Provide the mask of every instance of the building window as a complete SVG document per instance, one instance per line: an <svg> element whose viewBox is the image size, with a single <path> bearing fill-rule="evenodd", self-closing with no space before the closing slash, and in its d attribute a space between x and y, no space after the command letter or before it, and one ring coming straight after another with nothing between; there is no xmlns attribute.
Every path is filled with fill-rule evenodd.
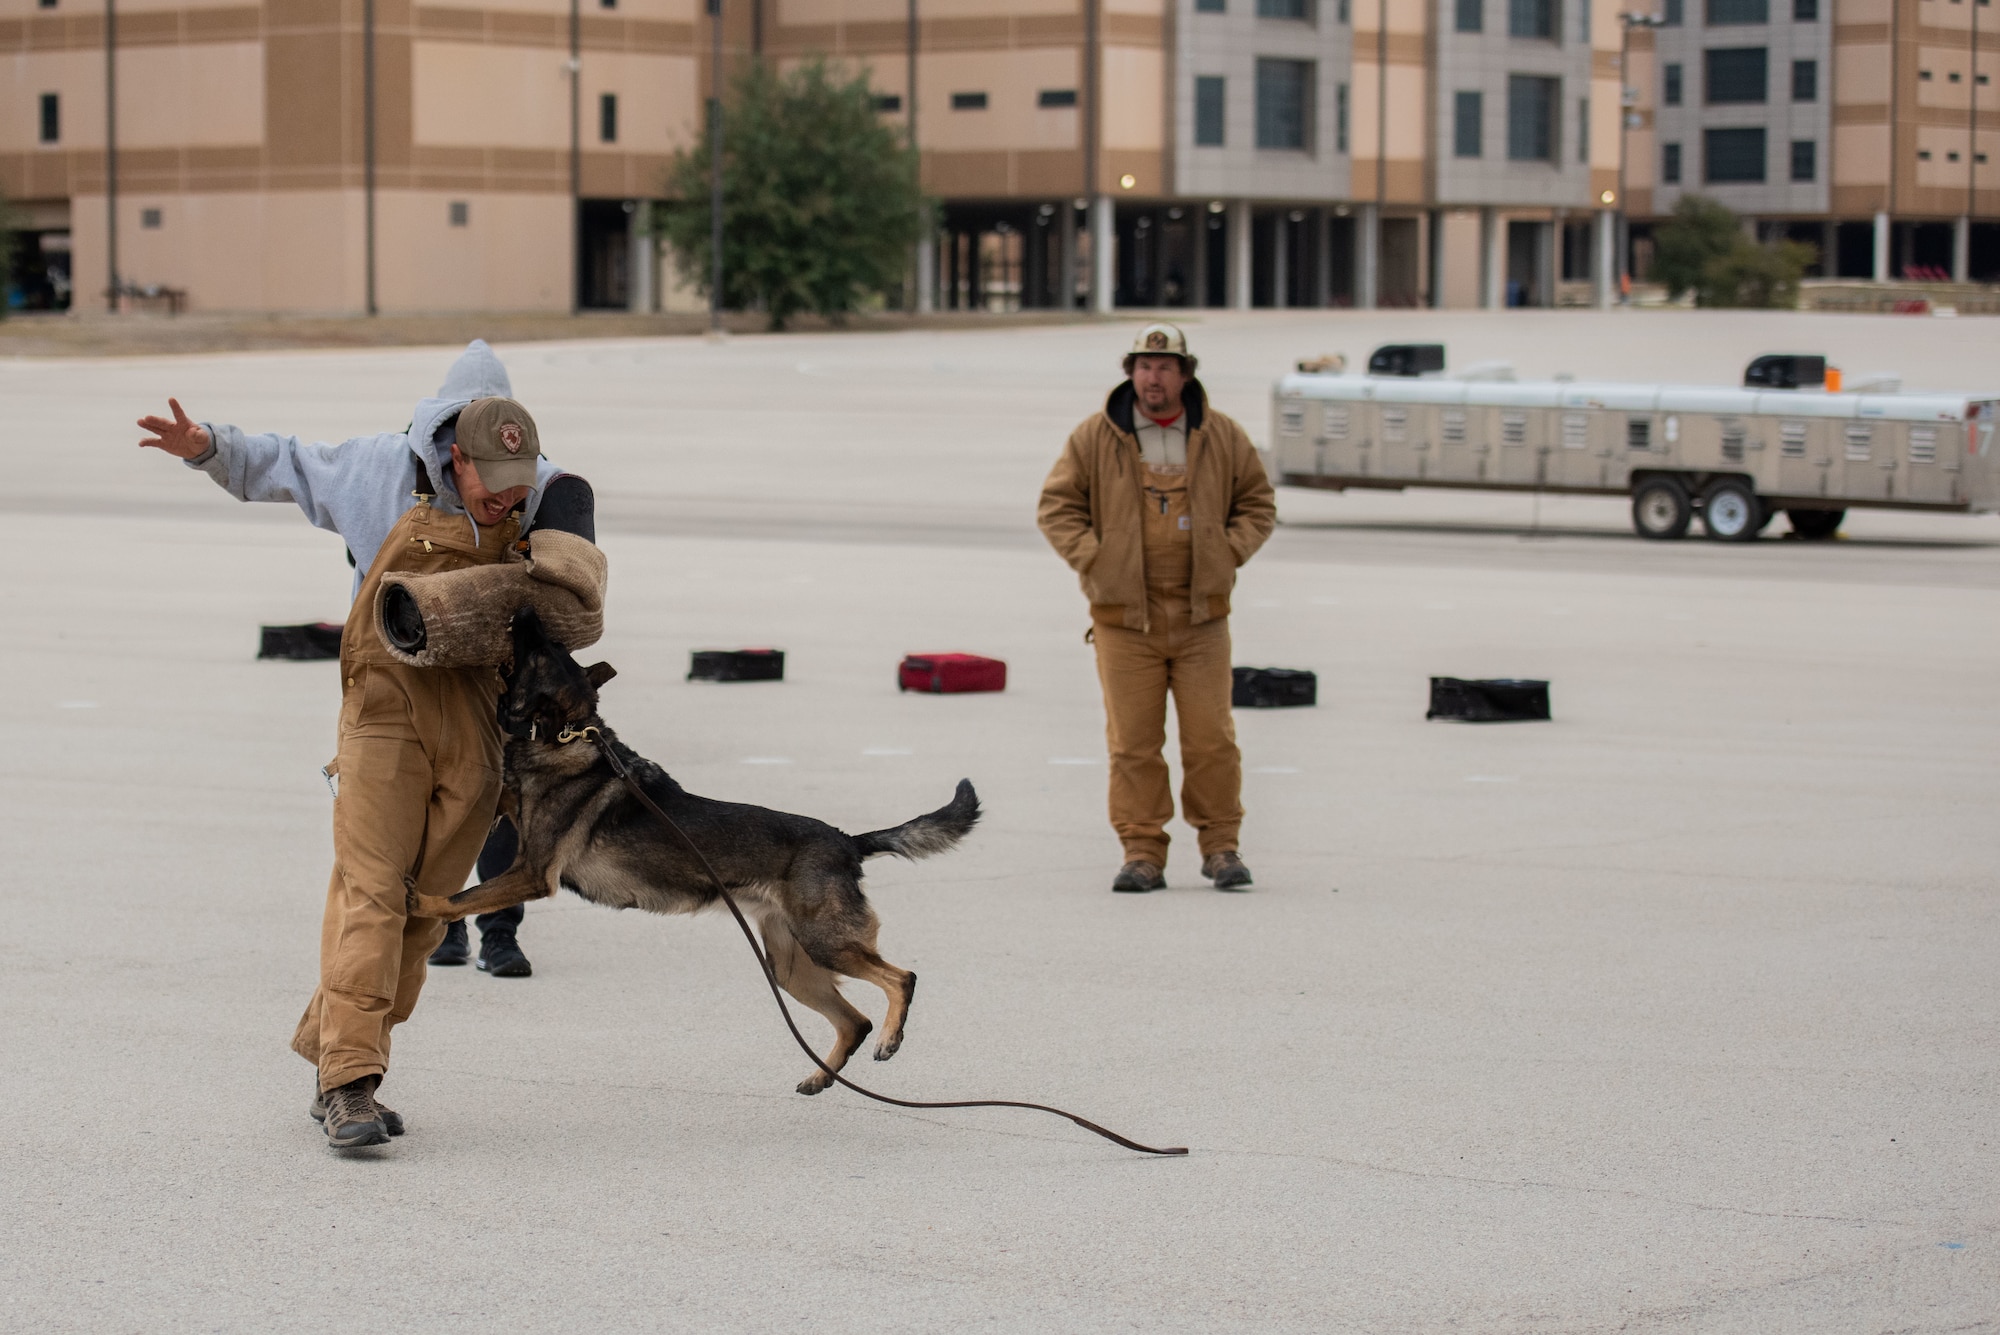
<svg viewBox="0 0 2000 1335"><path fill-rule="evenodd" d="M1257 0L1257 16L1263 18L1306 21L1310 22L1313 18L1313 0Z"/></svg>
<svg viewBox="0 0 2000 1335"><path fill-rule="evenodd" d="M1337 7L1337 22L1344 25L1350 22L1350 0L1338 0Z"/></svg>
<svg viewBox="0 0 2000 1335"><path fill-rule="evenodd" d="M1336 151L1342 153L1349 152L1349 86L1343 82L1336 87Z"/></svg>
<svg viewBox="0 0 2000 1335"><path fill-rule="evenodd" d="M1816 178L1816 142L1811 140L1791 141L1790 150L1790 179L1794 182L1812 183Z"/></svg>
<svg viewBox="0 0 2000 1335"><path fill-rule="evenodd" d="M1478 159L1482 154L1483 94L1479 91L1457 91L1454 95L1453 133L1454 155L1459 158Z"/></svg>
<svg viewBox="0 0 2000 1335"><path fill-rule="evenodd" d="M1662 77L1662 101L1665 106L1681 106L1683 98L1683 66L1677 63L1670 63L1663 66Z"/></svg>
<svg viewBox="0 0 2000 1335"><path fill-rule="evenodd" d="M1225 0L1196 0L1195 7L1196 12L1207 13L1225 13Z"/></svg>
<svg viewBox="0 0 2000 1335"><path fill-rule="evenodd" d="M59 95L55 93L43 93L39 99L39 142L46 144L58 143L60 136L60 112Z"/></svg>
<svg viewBox="0 0 2000 1335"><path fill-rule="evenodd" d="M1311 101L1315 66L1313 62L1266 58L1259 58L1256 63L1256 146L1261 149L1305 150L1309 148L1308 129L1312 121Z"/></svg>
<svg viewBox="0 0 2000 1335"><path fill-rule="evenodd" d="M462 228L469 226L469 203L465 201L450 201L448 205L448 225L455 228Z"/></svg>
<svg viewBox="0 0 2000 1335"><path fill-rule="evenodd" d="M1047 109L1075 108L1077 104L1077 92L1073 89L1047 89L1039 91L1038 106Z"/></svg>
<svg viewBox="0 0 2000 1335"><path fill-rule="evenodd" d="M1591 4L1587 2L1578 5L1579 23L1579 40L1587 46L1591 41L1592 37L1591 26Z"/></svg>
<svg viewBox="0 0 2000 1335"><path fill-rule="evenodd" d="M955 111L982 111L988 108L988 95L984 92L956 92L951 95L951 109Z"/></svg>
<svg viewBox="0 0 2000 1335"><path fill-rule="evenodd" d="M1766 181L1766 132L1762 127L1747 128L1707 129L1704 133L1704 180L1709 183L1760 183Z"/></svg>
<svg viewBox="0 0 2000 1335"><path fill-rule="evenodd" d="M879 94L874 96L873 101L874 110L879 114L891 114L900 113L902 109L902 97L898 94Z"/></svg>
<svg viewBox="0 0 2000 1335"><path fill-rule="evenodd" d="M600 7L607 10L612 10L616 8L617 4L617 0L600 0Z"/></svg>
<svg viewBox="0 0 2000 1335"><path fill-rule="evenodd" d="M1665 0L1662 9L1662 26L1677 27L1684 25L1684 0Z"/></svg>
<svg viewBox="0 0 2000 1335"><path fill-rule="evenodd" d="M1559 0L1509 0L1509 35L1518 38L1556 39L1559 33Z"/></svg>
<svg viewBox="0 0 2000 1335"><path fill-rule="evenodd" d="M1705 51L1705 102L1709 105L1764 104L1768 95L1768 64L1766 47L1750 48L1718 48Z"/></svg>
<svg viewBox="0 0 2000 1335"><path fill-rule="evenodd" d="M1225 98L1226 82L1222 76L1196 76L1195 83L1194 116L1194 141L1197 146L1222 146L1225 142Z"/></svg>
<svg viewBox="0 0 2000 1335"><path fill-rule="evenodd" d="M1578 100L1578 162L1587 165L1590 161L1590 118L1589 111L1590 105L1588 97Z"/></svg>
<svg viewBox="0 0 2000 1335"><path fill-rule="evenodd" d="M599 125L600 139L602 143L612 144L617 142L618 126L618 116L617 95L609 93L600 95L599 106Z"/></svg>
<svg viewBox="0 0 2000 1335"><path fill-rule="evenodd" d="M1484 0L1455 0L1455 31L1462 33L1479 33L1483 31L1483 14Z"/></svg>
<svg viewBox="0 0 2000 1335"><path fill-rule="evenodd" d="M44 9L51 9L56 8L57 0L38 0L38 7Z"/></svg>
<svg viewBox="0 0 2000 1335"><path fill-rule="evenodd" d="M1510 75L1508 82L1508 156L1511 160L1556 162L1558 135L1559 83L1558 79L1536 76Z"/></svg>
<svg viewBox="0 0 2000 1335"><path fill-rule="evenodd" d="M1919 150L1917 156L1919 161L1932 161L1932 153L1928 150Z"/></svg>
<svg viewBox="0 0 2000 1335"><path fill-rule="evenodd" d="M1817 88L1817 64L1815 60L1796 60L1792 66L1792 100L1796 102L1812 102L1816 100Z"/></svg>
<svg viewBox="0 0 2000 1335"><path fill-rule="evenodd" d="M143 208L140 213L140 224L143 229L154 230L161 229L163 222L163 214L160 208Z"/></svg>
<svg viewBox="0 0 2000 1335"><path fill-rule="evenodd" d="M1932 80L1932 72L1927 69L1919 69L1919 80L1927 82Z"/></svg>
<svg viewBox="0 0 2000 1335"><path fill-rule="evenodd" d="M1948 72L1947 79L1949 83L1957 84L1961 82L1961 73L1957 71Z"/></svg>
<svg viewBox="0 0 2000 1335"><path fill-rule="evenodd" d="M1681 163L1681 145L1677 143L1664 143L1662 147L1661 174L1663 184L1679 184L1682 178Z"/></svg>
<svg viewBox="0 0 2000 1335"><path fill-rule="evenodd" d="M1793 18L1795 22L1817 22L1819 15L1819 9L1818 0L1793 0Z"/></svg>
<svg viewBox="0 0 2000 1335"><path fill-rule="evenodd" d="M1707 0L1706 21L1709 26L1763 25L1769 22L1769 0Z"/></svg>

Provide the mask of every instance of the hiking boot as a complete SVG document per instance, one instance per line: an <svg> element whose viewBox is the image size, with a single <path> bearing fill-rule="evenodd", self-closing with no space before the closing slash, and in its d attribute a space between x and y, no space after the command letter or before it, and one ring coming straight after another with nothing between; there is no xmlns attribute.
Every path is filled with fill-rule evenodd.
<svg viewBox="0 0 2000 1335"><path fill-rule="evenodd" d="M532 966L518 945L514 930L510 927L497 927L483 931L477 968L496 977L527 977L532 975Z"/></svg>
<svg viewBox="0 0 2000 1335"><path fill-rule="evenodd" d="M470 961L468 932L464 919L449 922L445 936L429 957L428 963L433 966L462 966Z"/></svg>
<svg viewBox="0 0 2000 1335"><path fill-rule="evenodd" d="M374 1104L387 1134L392 1137L404 1135L406 1127L401 1116L376 1100ZM309 1115L317 1122L324 1123L326 1116L326 1100L315 1077L313 1098L309 1107Z"/></svg>
<svg viewBox="0 0 2000 1335"><path fill-rule="evenodd" d="M1211 881L1216 890L1236 890L1249 888L1253 884L1250 871L1234 849L1211 854L1204 859L1201 870L1203 875Z"/></svg>
<svg viewBox="0 0 2000 1335"><path fill-rule="evenodd" d="M389 1138L381 1112L372 1098L372 1090L379 1077L364 1076L325 1093L323 1123L329 1145L334 1149L343 1150L386 1144Z"/></svg>
<svg viewBox="0 0 2000 1335"><path fill-rule="evenodd" d="M1126 863L1115 878L1112 887L1115 893L1143 893L1165 888L1166 884L1161 869L1153 863L1141 860L1134 860Z"/></svg>

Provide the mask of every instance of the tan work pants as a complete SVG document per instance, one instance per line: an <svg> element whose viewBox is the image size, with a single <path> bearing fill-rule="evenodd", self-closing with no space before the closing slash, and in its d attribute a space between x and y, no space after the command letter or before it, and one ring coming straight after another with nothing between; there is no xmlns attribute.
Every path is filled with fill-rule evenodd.
<svg viewBox="0 0 2000 1335"><path fill-rule="evenodd" d="M335 861L323 920L320 983L295 1032L292 1049L318 1066L323 1091L387 1069L392 1028L411 1016L424 980L427 958L443 936L444 922L406 914L408 884L429 895L450 895L464 886L493 820L500 788L501 742L494 718L499 682L494 671L427 669L392 666L353 666L343 696L337 758L328 771L338 777L334 813Z"/></svg>
<svg viewBox="0 0 2000 1335"><path fill-rule="evenodd" d="M1105 701L1110 772L1108 814L1128 860L1143 860L1164 868L1169 840L1164 827L1174 814L1165 747L1167 698L1171 692L1177 717L1183 773L1181 808L1186 821L1197 829L1202 856L1237 848L1241 819L1241 763L1231 716L1231 644L1226 617L1190 626L1187 599L1154 593L1149 600L1150 632L1099 623L1093 628L1096 656Z"/></svg>

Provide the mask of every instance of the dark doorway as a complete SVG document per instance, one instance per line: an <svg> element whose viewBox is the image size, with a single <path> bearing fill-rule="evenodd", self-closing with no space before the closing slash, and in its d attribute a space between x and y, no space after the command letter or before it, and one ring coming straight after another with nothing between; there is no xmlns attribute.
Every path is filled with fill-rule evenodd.
<svg viewBox="0 0 2000 1335"><path fill-rule="evenodd" d="M1229 255L1227 221L1225 215L1212 212L1203 212L1202 237L1206 252L1205 289L1203 304L1210 307L1225 307L1229 300Z"/></svg>
<svg viewBox="0 0 2000 1335"><path fill-rule="evenodd" d="M1873 278L1873 244L1874 228L1871 222L1842 222L1837 224L1835 249L1836 271L1834 276L1842 278Z"/></svg>
<svg viewBox="0 0 2000 1335"><path fill-rule="evenodd" d="M1196 228L1188 207L1163 205L1150 207L1119 207L1116 216L1117 242L1115 304L1122 306L1155 307L1184 307L1192 304L1195 263L1194 251Z"/></svg>
<svg viewBox="0 0 2000 1335"><path fill-rule="evenodd" d="M1356 225L1353 216L1336 216L1329 221L1327 255L1330 305L1350 309L1354 303L1354 288L1356 241Z"/></svg>
<svg viewBox="0 0 2000 1335"><path fill-rule="evenodd" d="M1388 308L1415 308L1422 304L1422 261L1419 219L1406 217L1381 219L1381 250L1379 288L1379 305Z"/></svg>
<svg viewBox="0 0 2000 1335"><path fill-rule="evenodd" d="M585 200L579 204L579 243L578 306L583 309L626 309L629 301L630 230L633 204L623 200Z"/></svg>
<svg viewBox="0 0 2000 1335"><path fill-rule="evenodd" d="M1892 272L1895 277L1924 281L1941 281L1950 279L1953 259L1953 228L1951 223L1893 223L1891 231Z"/></svg>
<svg viewBox="0 0 2000 1335"><path fill-rule="evenodd" d="M1993 282L2000 278L2000 224L1974 224L1970 228L1968 278L1974 282Z"/></svg>
<svg viewBox="0 0 2000 1335"><path fill-rule="evenodd" d="M12 238L15 244L10 274L5 285L5 299L10 309L35 311L68 310L72 304L70 234L66 231L16 232Z"/></svg>
<svg viewBox="0 0 2000 1335"><path fill-rule="evenodd" d="M1509 221L1507 225L1507 257L1505 303L1508 307L1530 307L1543 305L1542 232L1549 224L1527 221Z"/></svg>

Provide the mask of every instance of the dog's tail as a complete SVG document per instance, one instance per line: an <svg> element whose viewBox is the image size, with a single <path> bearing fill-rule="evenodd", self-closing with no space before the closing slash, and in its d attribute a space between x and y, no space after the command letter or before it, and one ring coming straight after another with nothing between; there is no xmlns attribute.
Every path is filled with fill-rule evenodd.
<svg viewBox="0 0 2000 1335"><path fill-rule="evenodd" d="M969 780L961 780L950 803L940 809L892 828L851 836L858 855L864 859L883 854L893 854L914 860L945 852L957 845L973 828L982 814L977 796Z"/></svg>

